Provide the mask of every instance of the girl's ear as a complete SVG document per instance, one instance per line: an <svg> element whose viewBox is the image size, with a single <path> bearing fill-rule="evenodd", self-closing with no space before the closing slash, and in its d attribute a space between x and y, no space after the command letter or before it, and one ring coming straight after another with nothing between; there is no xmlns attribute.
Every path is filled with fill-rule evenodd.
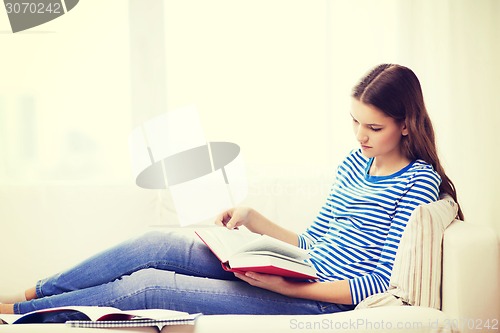
<svg viewBox="0 0 500 333"><path fill-rule="evenodd" d="M401 130L402 132L402 136L407 136L408 134L408 129L406 125L406 122L404 122L403 121Z"/></svg>

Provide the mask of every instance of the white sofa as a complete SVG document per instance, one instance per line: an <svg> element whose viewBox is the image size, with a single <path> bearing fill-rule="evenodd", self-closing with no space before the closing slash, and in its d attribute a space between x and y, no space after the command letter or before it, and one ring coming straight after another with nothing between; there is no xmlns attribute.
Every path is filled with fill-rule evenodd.
<svg viewBox="0 0 500 333"><path fill-rule="evenodd" d="M324 315L282 316L263 316L231 315L203 316L198 319L195 329L195 333L222 332L373 332L470 332L491 329L500 330L500 268L499 245L496 234L490 228L472 223L455 220L445 231L443 247L442 302L442 310L414 306L384 307L356 310L340 313Z"/></svg>
<svg viewBox="0 0 500 333"><path fill-rule="evenodd" d="M212 315L199 317L194 326L176 326L164 327L161 332L192 332L196 333L229 332L362 332L471 332L481 330L500 330L500 266L499 245L497 237L491 228L473 223L455 220L445 231L443 245L442 304L441 311L430 308L411 306L370 308L326 315L286 315L282 316L268 315ZM0 325L0 332L75 332L75 329L55 324L43 324L39 325ZM156 332L154 328L142 328L140 329L106 329L102 332ZM89 332L101 332L96 329L88 329ZM86 329L76 329L81 333Z"/></svg>

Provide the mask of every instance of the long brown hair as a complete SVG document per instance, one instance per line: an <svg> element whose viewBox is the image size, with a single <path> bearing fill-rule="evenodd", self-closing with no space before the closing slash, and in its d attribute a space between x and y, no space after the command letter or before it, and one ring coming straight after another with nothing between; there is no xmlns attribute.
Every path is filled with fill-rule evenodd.
<svg viewBox="0 0 500 333"><path fill-rule="evenodd" d="M352 96L359 101L377 108L398 122L405 122L408 130L408 135L402 137L401 146L402 153L410 160L421 159L431 164L442 180L439 189L441 194L447 193L458 203L455 186L446 174L440 162L437 152L433 127L424 103L423 94L419 80L412 70L404 66L392 64L382 64L369 71L353 89ZM462 221L464 217L459 204L458 216Z"/></svg>

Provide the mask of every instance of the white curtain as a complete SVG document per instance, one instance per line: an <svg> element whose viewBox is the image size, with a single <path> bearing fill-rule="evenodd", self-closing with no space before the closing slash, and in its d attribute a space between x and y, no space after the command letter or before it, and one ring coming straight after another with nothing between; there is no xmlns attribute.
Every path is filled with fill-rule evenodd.
<svg viewBox="0 0 500 333"><path fill-rule="evenodd" d="M403 32L399 41L401 49L406 53L409 65L420 74L428 108L436 128L439 151L447 172L455 184L467 219L474 222L492 225L500 235L500 224L495 218L500 194L498 173L496 169L499 149L496 144L497 125L500 120L500 99L497 94L500 87L500 1L489 1L449 0L447 1L400 1Z"/></svg>
<svg viewBox="0 0 500 333"><path fill-rule="evenodd" d="M233 140L241 145L248 161L250 177L307 178L318 173L326 179L331 176L337 163L349 149L356 146L349 125L349 92L355 81L371 67L382 62L400 63L413 69L421 80L427 105L435 126L441 159L457 188L464 212L469 220L494 225L500 232L500 225L494 221L496 203L500 197L496 163L495 127L499 119L500 103L495 94L499 87L500 71L499 59L500 3L494 0L420 0L278 1L207 1L167 2L165 7L168 108L174 108L193 101L200 109L210 139Z"/></svg>

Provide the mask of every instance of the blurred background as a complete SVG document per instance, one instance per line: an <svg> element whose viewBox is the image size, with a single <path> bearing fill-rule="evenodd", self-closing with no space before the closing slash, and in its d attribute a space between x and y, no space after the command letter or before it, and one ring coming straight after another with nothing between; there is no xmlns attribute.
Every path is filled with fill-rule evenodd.
<svg viewBox="0 0 500 333"><path fill-rule="evenodd" d="M497 167L499 149L496 136L500 122L500 1L494 0L172 0L84 0L64 16L40 26L13 34L5 11L0 10L0 231L2 284L22 287L123 239L153 227L176 224L176 215L167 191L138 189L131 175L127 138L132 129L155 115L189 105L197 106L207 140L235 142L242 148L250 187L246 202L278 222L299 231L309 224L323 203L338 163L356 144L349 121L350 90L361 76L378 63L398 63L412 68L421 81L428 110L434 123L440 156L450 178L455 182L466 220L491 226L500 234L496 208L500 200L500 184ZM276 208L286 205L285 211Z"/></svg>

